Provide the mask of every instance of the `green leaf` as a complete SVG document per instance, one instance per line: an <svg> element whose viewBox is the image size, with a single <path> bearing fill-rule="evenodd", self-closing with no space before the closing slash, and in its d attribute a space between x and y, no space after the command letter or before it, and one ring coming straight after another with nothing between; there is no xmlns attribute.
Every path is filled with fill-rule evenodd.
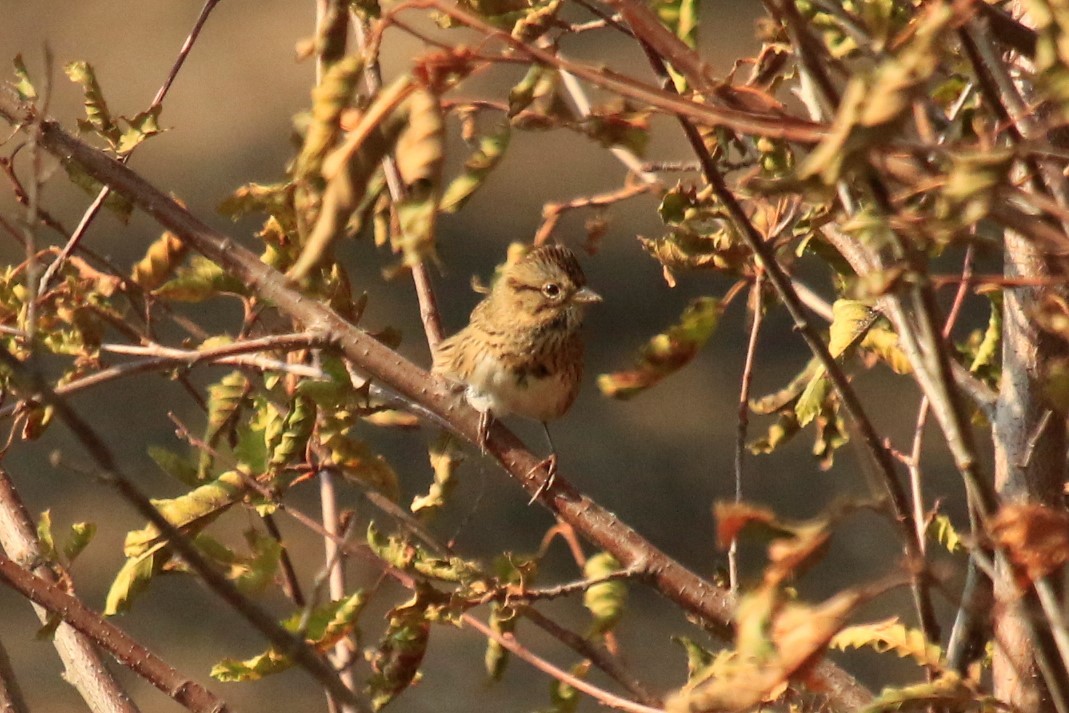
<svg viewBox="0 0 1069 713"><path fill-rule="evenodd" d="M602 634L613 629L625 611L628 591L625 582L616 579L592 585L585 590L583 596L583 604L593 616L592 634ZM591 580L605 577L619 570L621 564L608 552L601 552L588 559L583 569L584 577Z"/></svg>
<svg viewBox="0 0 1069 713"><path fill-rule="evenodd" d="M681 315L680 323L655 336L641 349L634 370L599 375L598 386L604 395L621 399L628 399L649 388L689 363L714 332L720 316L720 300L710 297L701 297L692 301Z"/></svg>
<svg viewBox="0 0 1069 713"><path fill-rule="evenodd" d="M198 302L227 293L241 295L247 294L248 290L246 285L203 256L195 255L191 260L190 265L178 271L176 277L165 283L156 290L154 294L165 299L183 302Z"/></svg>
<svg viewBox="0 0 1069 713"><path fill-rule="evenodd" d="M454 475L464 459L463 453L454 437L444 430L430 446L429 453L430 463L435 476L427 494L416 496L410 506L411 512L426 516L432 514L445 505L446 499L455 486Z"/></svg>
<svg viewBox="0 0 1069 713"><path fill-rule="evenodd" d="M199 480L197 473L197 468L191 460L163 447L149 446L147 450L150 457L163 472L180 482L190 486L198 484Z"/></svg>
<svg viewBox="0 0 1069 713"><path fill-rule="evenodd" d="M129 610L135 597L146 588L154 575L161 569L164 562L170 556L157 558L154 551L143 556L127 559L111 584L106 599L104 614L110 616Z"/></svg>
<svg viewBox="0 0 1069 713"><path fill-rule="evenodd" d="M298 633L302 622L307 624L304 634L305 640L322 652L328 649L352 631L366 601L366 596L360 591L350 596L314 610L306 619L303 612L298 612L283 622L283 626L291 632ZM210 675L217 680L225 682L252 681L289 669L293 664L291 658L273 648L246 660L224 659L212 668Z"/></svg>
<svg viewBox="0 0 1069 713"><path fill-rule="evenodd" d="M799 425L803 427L807 425L821 413L829 396L832 392L831 383L822 368L819 373L812 378L798 399L795 405L795 411Z"/></svg>
<svg viewBox="0 0 1069 713"><path fill-rule="evenodd" d="M37 525L37 537L41 545L41 556L49 560L56 558L56 550L52 530L52 523L50 510L44 510L40 516Z"/></svg>
<svg viewBox="0 0 1069 713"><path fill-rule="evenodd" d="M228 471L215 480L200 486L186 494L172 499L152 500L153 504L164 518L175 527L187 535L203 529L244 495L248 487L244 477L236 471ZM149 524L145 528L129 532L124 542L124 551L127 557L135 558L157 549L165 542L155 525Z"/></svg>
<svg viewBox="0 0 1069 713"><path fill-rule="evenodd" d="M350 105L358 83L363 75L363 59L358 55L348 55L331 65L320 82L312 91L312 119L308 127L303 146L295 164L294 175L299 180L321 180L320 172L323 160L329 150L336 142L341 132L340 119L342 112Z"/></svg>
<svg viewBox="0 0 1069 713"><path fill-rule="evenodd" d="M115 147L118 154L127 154L148 138L163 132L158 123L159 115L162 110L162 105L158 104L146 111L140 112L132 117L128 118L124 116L119 118L128 125L122 132Z"/></svg>
<svg viewBox="0 0 1069 713"><path fill-rule="evenodd" d="M943 514L937 514L930 520L927 530L927 534L938 542L950 553L955 553L963 549L962 539L953 525L949 517Z"/></svg>
<svg viewBox="0 0 1069 713"><path fill-rule="evenodd" d="M952 713L984 713L996 711L1002 708L994 698L981 694L975 685L953 672L947 671L934 681L896 688L885 688L874 701L862 709L861 713L899 713L907 711L925 711L934 708Z"/></svg>
<svg viewBox="0 0 1069 713"><path fill-rule="evenodd" d="M33 85L21 54L16 54L13 61L16 80L14 87L21 101L32 101L37 99L38 95L36 90Z"/></svg>
<svg viewBox="0 0 1069 713"><path fill-rule="evenodd" d="M99 194L103 184L85 172L81 165L69 159L61 158L61 163L71 182L83 190L89 195L94 197ZM133 210L133 204L124 196L112 190L108 195L103 205L109 210L124 224L128 222Z"/></svg>
<svg viewBox="0 0 1069 713"><path fill-rule="evenodd" d="M91 541L96 533L96 527L95 523L80 522L72 524L64 545L63 550L65 561L69 564L73 563L80 554Z"/></svg>
<svg viewBox="0 0 1069 713"><path fill-rule="evenodd" d="M82 86L87 120L78 124L85 130L94 131L109 142L113 148L119 143L121 135L119 128L114 123L100 87L97 81L93 67L88 62L71 62L65 66L65 72L72 81Z"/></svg>
<svg viewBox="0 0 1069 713"><path fill-rule="evenodd" d="M840 631L831 640L828 646L843 651L864 647L871 648L879 653L892 652L901 657L909 657L919 665L932 667L937 670L946 667L940 647L928 641L920 630L910 628L902 624L896 616L877 622L849 626Z"/></svg>
<svg viewBox="0 0 1069 713"><path fill-rule="evenodd" d="M681 646L687 655L687 680L688 684L698 679L701 675L714 661L714 655L687 636L670 636L671 641Z"/></svg>
<svg viewBox="0 0 1069 713"><path fill-rule="evenodd" d="M871 303L867 301L839 299L832 305L833 317L830 327L830 333L828 349L832 357L837 357L841 355L849 348L860 341L879 317L879 313L874 310Z"/></svg>
<svg viewBox="0 0 1069 713"><path fill-rule="evenodd" d="M445 191L440 204L440 211L448 213L453 213L461 209L475 192L480 188L487 177L502 159L509 144L511 135L510 125L506 122L499 122L492 131L480 137L479 146L465 162L463 172L453 180Z"/></svg>
<svg viewBox="0 0 1069 713"><path fill-rule="evenodd" d="M484 665L490 680L499 681L503 675L509 660L509 651L493 638L488 638L486 650L484 656ZM519 618L514 609L497 602L492 602L490 609L489 624L492 630L499 634L510 634L514 632Z"/></svg>
<svg viewBox="0 0 1069 713"><path fill-rule="evenodd" d="M376 648L367 655L373 674L367 683L372 698L372 706L377 712L416 680L429 641L430 623L422 596L418 594L407 603L391 611L387 630Z"/></svg>

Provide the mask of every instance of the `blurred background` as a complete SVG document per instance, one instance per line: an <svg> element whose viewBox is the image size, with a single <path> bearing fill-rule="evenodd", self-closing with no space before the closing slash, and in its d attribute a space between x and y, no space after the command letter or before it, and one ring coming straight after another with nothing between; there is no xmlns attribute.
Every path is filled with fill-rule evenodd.
<svg viewBox="0 0 1069 713"><path fill-rule="evenodd" d="M563 475L675 558L707 577L726 567L725 554L716 548L711 507L716 500L731 498L738 391L748 329L742 298L732 303L714 337L693 363L654 389L628 402L607 400L596 390L596 374L628 367L644 340L671 325L695 295L722 295L732 283L711 273L683 274L672 289L635 237L660 234L655 198L642 197L608 211L609 227L596 255L581 254L590 283L606 300L589 314L587 377L575 408L552 427ZM215 10L164 105L161 121L168 131L139 148L130 166L214 226L249 244L256 220L232 224L215 207L242 183L279 181L292 152L292 117L308 107L315 65L295 60L295 45L313 34L312 2L226 0ZM0 63L21 52L40 89L45 75L44 48L53 54L51 113L70 129L82 114L80 89L63 76L62 65L79 59L93 64L113 113L131 115L147 107L200 9L196 2L1 2ZM438 240L444 267L433 275L447 331L459 329L478 297L469 287L471 276L487 279L512 240L530 240L540 223L542 205L619 187L626 171L609 153L574 132L515 133L506 160L460 214L441 218ZM72 573L81 596L100 609L108 585L121 563L124 532L143 524L123 502L74 468L51 468L46 455L59 447L74 466L89 463L56 425L38 442L16 444L4 460L33 515L50 508L57 532L74 520L93 519L100 531ZM190 676L207 683L209 669L221 655L246 658L265 648L252 631L189 577L158 579L118 624ZM481 661L485 641L476 632L436 627L425 663L425 678L393 704L394 710L448 713L474 710L525 711L548 705L548 680L517 660L498 684L486 684ZM144 453L149 444L181 449L167 412L198 425L204 418L178 385L148 374L125 382L125 388L83 393L72 402L117 449L124 469L153 497L173 497L181 487L159 471ZM452 507L434 526L443 539L458 533L458 549L467 556L534 551L553 519L489 464L471 454ZM831 471L819 470L809 430L773 456L747 457L744 494L788 517L814 516L836 498L868 496L867 473L851 446L841 450ZM625 657L652 687L667 692L685 679L685 655L668 634L701 635L652 591L636 585L619 635ZM889 524L875 515L857 514L842 525L825 560L797 584L802 596L814 600L890 571L900 557ZM0 588L0 633L34 711L81 710L80 698L62 681L51 644L34 638L38 623L24 599ZM394 259L364 239L341 247L355 286L372 294L364 326L401 328L403 353L425 367L430 361L409 279L383 280L380 270ZM703 1L701 52L721 75L759 49L753 30L760 2ZM326 710L322 696L305 673L294 671L256 683L209 685L240 711ZM878 368L856 379L878 429L903 448L912 434L918 397L912 383ZM809 354L781 308L769 314L759 344L753 394L779 389L806 363ZM139 213L125 226L105 212L88 232L87 244L124 267L139 259L161 228ZM425 447L432 433L375 432L369 435L401 475L404 505L431 482ZM649 80L646 64L632 46L605 31L565 43L565 53ZM72 227L92 198L70 185L60 171L45 187L44 205ZM959 484L933 430L926 455L929 496L960 500ZM281 524L306 582L321 568L321 541L285 518ZM690 159L675 121L656 118L647 159ZM844 660L865 682L907 680L918 672L861 654ZM214 301L188 311L210 329L234 333L241 320L236 304ZM384 71L392 77L423 49L418 41L392 32L384 43ZM522 68L495 69L462 86L455 96L469 98L516 83ZM567 668L576 657L535 629L521 626L520 639ZM122 671L143 711L177 711L181 708ZM562 544L554 545L542 583L572 579L577 574ZM584 245L586 210L566 215L556 236L578 250ZM587 620L577 600L549 604L546 611L579 630ZM910 610L901 591L865 608L870 619ZM212 531L237 533L255 523L247 513L234 511ZM538 424L510 423L537 453L546 448ZM743 575L756 577L763 563L760 546L743 547ZM364 519L378 517L356 491L345 490L342 501ZM317 513L316 488L307 485L290 500L307 512ZM451 124L451 174L468 154ZM834 297L829 277L816 270L805 276L827 299ZM7 265L23 259L14 242L0 236L0 256ZM354 584L375 582L375 573L350 563ZM274 595L265 602L281 617L288 613L285 601ZM379 612L406 595L398 592L377 597ZM222 369L195 371L198 384L218 379ZM7 188L0 190L0 212L16 210ZM750 438L761 435L768 422L755 418ZM947 599L935 595L941 615L948 616Z"/></svg>

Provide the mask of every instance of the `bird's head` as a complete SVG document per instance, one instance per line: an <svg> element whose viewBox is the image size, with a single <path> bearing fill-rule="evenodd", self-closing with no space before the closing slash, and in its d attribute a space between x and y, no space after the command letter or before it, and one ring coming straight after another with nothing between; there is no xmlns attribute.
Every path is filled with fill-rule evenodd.
<svg viewBox="0 0 1069 713"><path fill-rule="evenodd" d="M567 248L555 244L536 248L506 268L494 287L492 297L518 320L529 321L534 325L559 324L568 329L575 329L581 324L584 308L603 299L586 285L586 278L574 253Z"/></svg>

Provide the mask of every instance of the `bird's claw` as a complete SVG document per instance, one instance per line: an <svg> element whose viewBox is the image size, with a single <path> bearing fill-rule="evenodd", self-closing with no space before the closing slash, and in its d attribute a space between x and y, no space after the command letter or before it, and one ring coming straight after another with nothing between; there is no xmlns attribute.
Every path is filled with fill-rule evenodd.
<svg viewBox="0 0 1069 713"><path fill-rule="evenodd" d="M531 505L552 488L554 483L557 471L557 454L553 453L537 464L528 472L527 477L530 478L534 472L544 467L546 468L547 474L545 478L538 487L527 505Z"/></svg>
<svg viewBox="0 0 1069 713"><path fill-rule="evenodd" d="M493 423L493 415L491 411L487 410L480 412L477 437L479 446L482 454L486 456L490 429Z"/></svg>

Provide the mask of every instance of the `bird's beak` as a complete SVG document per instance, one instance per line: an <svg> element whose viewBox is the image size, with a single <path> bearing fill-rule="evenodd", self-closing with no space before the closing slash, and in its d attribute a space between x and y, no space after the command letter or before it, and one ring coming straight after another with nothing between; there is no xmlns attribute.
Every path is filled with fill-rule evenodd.
<svg viewBox="0 0 1069 713"><path fill-rule="evenodd" d="M587 287L583 287L574 294L572 298L575 302L582 304L590 304L602 302L602 298L599 294Z"/></svg>

